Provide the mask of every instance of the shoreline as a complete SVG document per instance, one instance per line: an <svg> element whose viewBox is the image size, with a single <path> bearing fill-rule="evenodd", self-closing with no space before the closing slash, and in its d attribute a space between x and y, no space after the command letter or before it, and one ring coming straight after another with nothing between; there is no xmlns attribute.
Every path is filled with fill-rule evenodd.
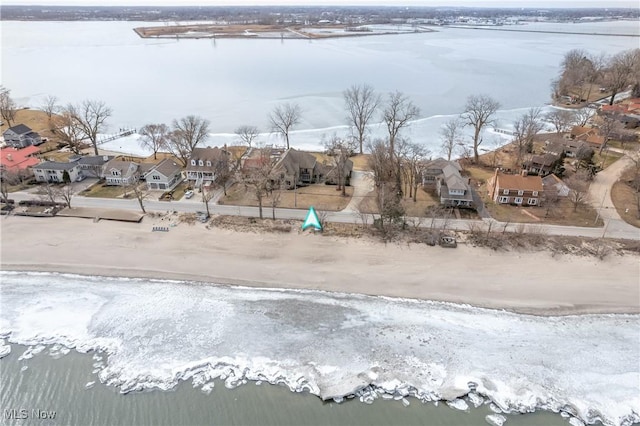
<svg viewBox="0 0 640 426"><path fill-rule="evenodd" d="M437 301L542 316L590 314L640 314L640 287L637 282L639 269L637 255L613 256L603 261L569 255L554 257L544 252L499 252L462 245L455 249L416 245L385 244L367 239L353 239L305 234L252 234L181 223L167 233L151 233L150 228L160 223L149 217L137 224L67 218L39 219L21 217L3 217L0 222L2 232L0 269L8 271L32 271L195 282L219 285L261 288L295 289Z"/></svg>

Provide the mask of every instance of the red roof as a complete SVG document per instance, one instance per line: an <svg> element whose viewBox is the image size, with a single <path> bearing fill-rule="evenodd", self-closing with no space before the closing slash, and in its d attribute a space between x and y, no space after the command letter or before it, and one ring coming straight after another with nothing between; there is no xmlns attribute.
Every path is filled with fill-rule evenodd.
<svg viewBox="0 0 640 426"><path fill-rule="evenodd" d="M0 164L9 170L23 170L36 165L40 163L40 160L33 155L39 153L39 148L32 145L21 149L11 148L4 148L0 149Z"/></svg>

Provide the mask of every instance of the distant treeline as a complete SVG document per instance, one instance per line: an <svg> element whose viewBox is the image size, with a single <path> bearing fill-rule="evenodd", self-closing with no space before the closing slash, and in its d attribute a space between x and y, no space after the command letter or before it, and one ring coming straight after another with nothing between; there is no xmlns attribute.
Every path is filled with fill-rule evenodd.
<svg viewBox="0 0 640 426"><path fill-rule="evenodd" d="M183 7L177 6L158 7L146 6L29 6L1 5L0 10L1 20L70 20L167 21L216 20L236 23L276 24L286 22L306 21L316 22L320 20L339 21L344 24L353 23L386 23L418 19L448 20L462 15L483 19L498 19L510 17L520 17L528 19L541 18L557 21L574 21L584 18L621 19L640 19L640 8L604 8L600 9L588 8L557 9L531 8L481 8L459 7L403 7L345 6L222 6Z"/></svg>

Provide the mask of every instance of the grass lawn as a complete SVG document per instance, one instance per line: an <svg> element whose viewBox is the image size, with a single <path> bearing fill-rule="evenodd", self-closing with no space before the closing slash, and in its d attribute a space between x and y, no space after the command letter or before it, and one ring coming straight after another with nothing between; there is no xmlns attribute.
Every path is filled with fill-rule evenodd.
<svg viewBox="0 0 640 426"><path fill-rule="evenodd" d="M601 155L597 153L599 152L596 150L593 157L593 163L599 166L604 170L624 155L618 152L610 151L605 149Z"/></svg>
<svg viewBox="0 0 640 426"><path fill-rule="evenodd" d="M45 138L51 138L54 136L50 130L49 119L46 113L40 110L34 109L20 109L16 111L15 118L12 123L12 126L23 124L27 126ZM8 124L5 120L1 120L5 123L0 128L0 134L9 128Z"/></svg>
<svg viewBox="0 0 640 426"><path fill-rule="evenodd" d="M478 191L481 196L490 215L496 220L504 222L517 223L535 223L555 225L590 227L601 227L605 225L599 217L596 223L597 211L586 204L579 205L576 211L574 211L574 206L567 198L560 201L554 206L549 208L543 204L542 206L521 207L503 204L497 204L490 200L487 194L486 185L482 185Z"/></svg>
<svg viewBox="0 0 640 426"><path fill-rule="evenodd" d="M332 211L338 211L344 209L350 201L353 193L353 187L347 187L347 196L344 198L334 185L317 184L299 188L296 191L292 190L283 190L279 192L273 192L277 199L279 194L279 198L276 207L283 208L290 208L307 209L312 206L319 210ZM257 206L258 204L253 193L246 190L244 184L240 183L236 183L227 192L227 196L222 198L218 203L229 205ZM263 199L263 207L272 207L273 196L265 196ZM268 215L265 209L264 215Z"/></svg>
<svg viewBox="0 0 640 426"><path fill-rule="evenodd" d="M405 197L402 202L402 204L405 210L406 216L413 217L426 217L426 209L431 206L435 206L440 204L439 199L435 193L427 189L426 190L419 187L417 191L416 202L413 201L413 198L409 198Z"/></svg>
<svg viewBox="0 0 640 426"><path fill-rule="evenodd" d="M119 198L123 196L125 192L123 186L113 185L106 185L103 183L97 183L82 192L81 191L80 195L88 197L105 198ZM131 189L127 189L129 193L132 192Z"/></svg>
<svg viewBox="0 0 640 426"><path fill-rule="evenodd" d="M632 171L627 171L621 178L620 180L613 185L611 192L611 197L614 205L618 213L624 221L636 227L640 227L640 213L638 210L638 205L635 191L629 184L632 177Z"/></svg>

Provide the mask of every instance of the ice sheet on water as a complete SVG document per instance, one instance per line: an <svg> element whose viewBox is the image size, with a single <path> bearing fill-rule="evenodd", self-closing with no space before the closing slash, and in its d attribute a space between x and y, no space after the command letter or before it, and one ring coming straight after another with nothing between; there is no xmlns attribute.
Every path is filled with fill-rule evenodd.
<svg viewBox="0 0 640 426"><path fill-rule="evenodd" d="M423 401L454 400L472 391L492 401L502 411L528 412L538 408L569 412L588 423L600 417L610 424L621 425L640 420L640 398L638 394L640 347L628 343L637 340L640 318L636 315L597 315L543 318L442 303L306 291L250 289L153 280L133 280L67 275L1 272L0 333L8 342L30 345L57 344L83 351L103 351L98 379L125 392L149 388L170 389L183 379L203 387L218 378L231 388L251 380L282 384L294 391L304 391L327 398L358 397L369 402L387 393L401 400L411 395Z"/></svg>

